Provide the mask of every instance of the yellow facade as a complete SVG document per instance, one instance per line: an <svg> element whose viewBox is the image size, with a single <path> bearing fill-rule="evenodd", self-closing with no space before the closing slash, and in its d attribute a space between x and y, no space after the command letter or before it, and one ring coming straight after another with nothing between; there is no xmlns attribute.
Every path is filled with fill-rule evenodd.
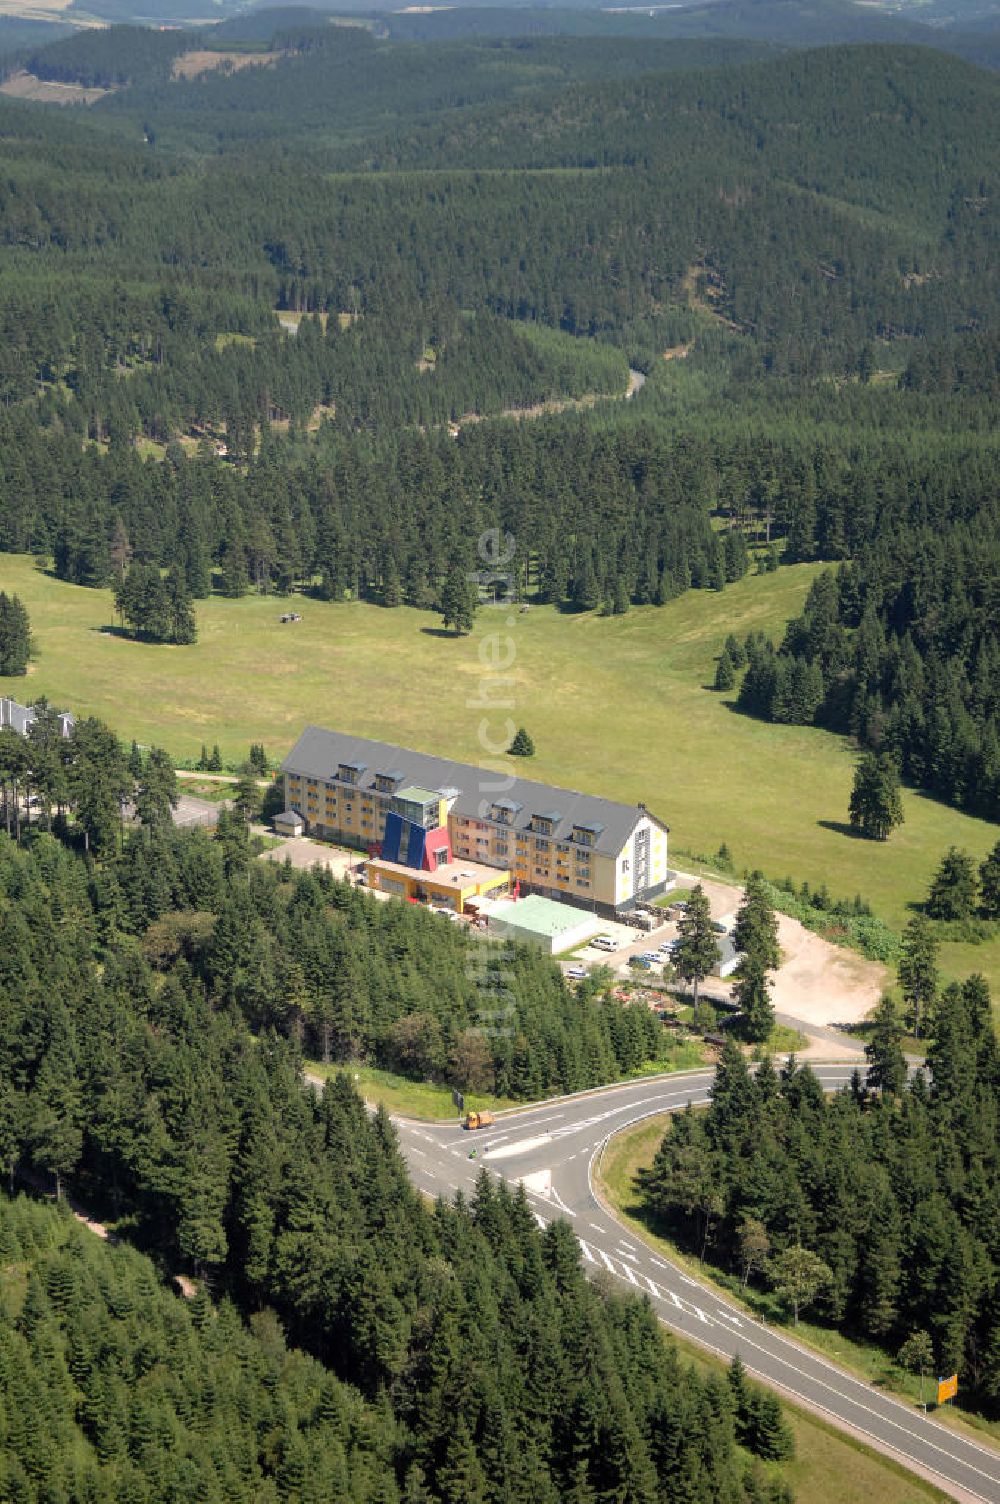
<svg viewBox="0 0 1000 1504"><path fill-rule="evenodd" d="M573 841L558 840L539 831L518 829L499 819L483 819L448 812L448 800L441 798L438 808L439 825L447 825L456 861L479 864L510 874L524 886L587 908L621 909L649 890L662 890L668 875L667 829L640 807L631 833L615 856L595 850L595 838L586 827L574 831ZM327 781L286 773L286 806L300 810L311 834L367 849L381 841L392 797L391 790L353 788L340 781Z"/></svg>
<svg viewBox="0 0 1000 1504"><path fill-rule="evenodd" d="M369 888L398 897L442 906L462 914L469 902L487 896L497 896L509 890L510 872L456 862L440 867L431 873L375 858L368 861L365 869Z"/></svg>

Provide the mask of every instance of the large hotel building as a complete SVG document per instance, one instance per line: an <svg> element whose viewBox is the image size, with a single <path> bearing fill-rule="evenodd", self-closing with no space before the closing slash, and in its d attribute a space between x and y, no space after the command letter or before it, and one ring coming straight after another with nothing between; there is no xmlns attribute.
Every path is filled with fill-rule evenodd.
<svg viewBox="0 0 1000 1504"><path fill-rule="evenodd" d="M371 885L400 896L426 897L462 910L464 896L513 891L537 894L611 916L662 893L668 885L668 827L640 804L632 806L520 778L505 779L502 791L494 792L500 776L491 771L310 725L282 764L286 814L298 817L309 835L367 850Z"/></svg>

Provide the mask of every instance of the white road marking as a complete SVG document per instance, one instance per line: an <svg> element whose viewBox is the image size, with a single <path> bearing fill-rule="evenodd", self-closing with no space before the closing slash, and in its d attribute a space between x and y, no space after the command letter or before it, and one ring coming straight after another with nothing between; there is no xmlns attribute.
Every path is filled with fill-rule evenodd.
<svg viewBox="0 0 1000 1504"><path fill-rule="evenodd" d="M598 1248L597 1252L608 1270L613 1273L616 1272L614 1264L602 1250Z"/></svg>
<svg viewBox="0 0 1000 1504"><path fill-rule="evenodd" d="M646 1275L646 1282L655 1298L659 1300L663 1298L656 1284Z"/></svg>
<svg viewBox="0 0 1000 1504"><path fill-rule="evenodd" d="M638 1262L637 1256L635 1253L623 1248L619 1245L618 1251L620 1256L633 1262Z"/></svg>
<svg viewBox="0 0 1000 1504"><path fill-rule="evenodd" d="M622 1267L627 1278L632 1285L638 1285L638 1281L630 1266L624 1263Z"/></svg>
<svg viewBox="0 0 1000 1504"><path fill-rule="evenodd" d="M604 1229L599 1225L592 1222L587 1223L591 1229L599 1233L603 1233Z"/></svg>
<svg viewBox="0 0 1000 1504"><path fill-rule="evenodd" d="M551 1189L551 1197L553 1201L561 1211L571 1218L575 1218L577 1214L574 1210L568 1207L553 1186Z"/></svg>
<svg viewBox="0 0 1000 1504"><path fill-rule="evenodd" d="M587 1243L581 1239L578 1239L579 1244L586 1260L591 1263L596 1263L596 1260Z"/></svg>
<svg viewBox="0 0 1000 1504"><path fill-rule="evenodd" d="M534 1213L535 1219L540 1229L545 1230L548 1224L545 1219L541 1217L538 1213Z"/></svg>
<svg viewBox="0 0 1000 1504"><path fill-rule="evenodd" d="M667 1269L670 1267L664 1261L652 1256L651 1261L655 1267L663 1269Z"/></svg>
<svg viewBox="0 0 1000 1504"><path fill-rule="evenodd" d="M490 1158L494 1160L527 1152L535 1148L540 1147L550 1142L551 1134L542 1134L521 1140L517 1140L512 1143L504 1145L490 1152Z"/></svg>

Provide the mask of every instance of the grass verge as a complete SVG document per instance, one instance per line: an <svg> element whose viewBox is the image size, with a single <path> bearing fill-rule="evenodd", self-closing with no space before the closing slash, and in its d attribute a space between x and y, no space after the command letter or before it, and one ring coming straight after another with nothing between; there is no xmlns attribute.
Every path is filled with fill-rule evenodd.
<svg viewBox="0 0 1000 1504"><path fill-rule="evenodd" d="M784 1415L795 1437L796 1455L791 1461L763 1466L766 1476L782 1479L792 1490L797 1504L935 1504L950 1497L904 1468L901 1464L870 1449L863 1443L839 1431L822 1418L783 1400ZM685 1358L702 1373L723 1371L723 1362L681 1336L670 1333Z"/></svg>
<svg viewBox="0 0 1000 1504"><path fill-rule="evenodd" d="M696 1277L723 1290L728 1297L774 1325L785 1324L785 1313L771 1294L751 1288L741 1291L740 1281L683 1252L673 1241L654 1230L635 1190L636 1170L651 1163L666 1128L669 1114L662 1114L629 1127L609 1141L595 1169L595 1186L611 1208L633 1232ZM898 1368L893 1355L873 1343L852 1338L830 1328L802 1320L794 1331L795 1338L858 1376L917 1406L919 1402L919 1380ZM1000 1444L1000 1424L949 1405L938 1411L935 1418L976 1438Z"/></svg>
<svg viewBox="0 0 1000 1504"><path fill-rule="evenodd" d="M415 1081L362 1063L326 1064L316 1060L305 1060L305 1068L311 1074L323 1079L346 1073L366 1101L383 1104L389 1112L416 1119L442 1121L459 1116L449 1086L440 1083ZM621 1080L641 1079L651 1075L695 1069L705 1064L705 1052L699 1042L665 1040L661 1057L648 1062ZM529 1105L513 1099L466 1091L464 1095L465 1109L499 1111Z"/></svg>

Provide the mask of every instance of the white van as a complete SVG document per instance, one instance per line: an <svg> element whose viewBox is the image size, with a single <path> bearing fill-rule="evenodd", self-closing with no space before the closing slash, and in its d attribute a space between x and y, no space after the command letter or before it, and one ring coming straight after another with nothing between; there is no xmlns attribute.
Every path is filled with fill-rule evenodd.
<svg viewBox="0 0 1000 1504"><path fill-rule="evenodd" d="M592 947L605 951L614 951L619 948L618 943L612 937L605 935L598 935L590 941Z"/></svg>

